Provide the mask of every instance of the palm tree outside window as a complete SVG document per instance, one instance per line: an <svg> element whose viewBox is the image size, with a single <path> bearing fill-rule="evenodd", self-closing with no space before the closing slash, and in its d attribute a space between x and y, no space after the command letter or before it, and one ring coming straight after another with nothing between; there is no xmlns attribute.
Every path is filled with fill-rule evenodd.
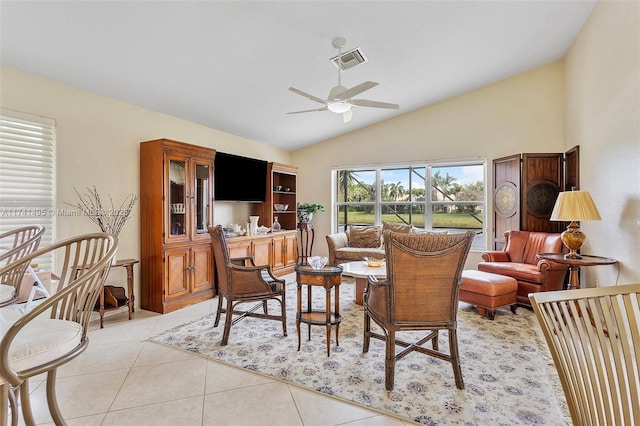
<svg viewBox="0 0 640 426"><path fill-rule="evenodd" d="M431 162L396 166L354 167L334 170L335 188L333 211L335 228L334 232L342 231L353 225L379 225L385 222L410 224L418 228L433 230L441 230L454 233L473 229L477 235L473 245L474 249L485 250L484 230L486 197L485 190L485 160L466 160L453 162Z"/></svg>

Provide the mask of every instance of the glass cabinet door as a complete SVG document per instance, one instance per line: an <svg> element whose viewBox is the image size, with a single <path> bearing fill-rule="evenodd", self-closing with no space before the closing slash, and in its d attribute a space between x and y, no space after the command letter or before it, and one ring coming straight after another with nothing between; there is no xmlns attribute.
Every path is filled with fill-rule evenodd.
<svg viewBox="0 0 640 426"><path fill-rule="evenodd" d="M210 168L208 164L204 164L196 163L195 168L195 177L193 198L195 233L198 234L208 233L208 227L212 225L209 222L211 205L210 204L211 200L210 191Z"/></svg>
<svg viewBox="0 0 640 426"><path fill-rule="evenodd" d="M169 159L169 186L168 190L169 206L169 235L173 237L186 235L186 210L187 196L185 184L186 184L186 161L181 160Z"/></svg>

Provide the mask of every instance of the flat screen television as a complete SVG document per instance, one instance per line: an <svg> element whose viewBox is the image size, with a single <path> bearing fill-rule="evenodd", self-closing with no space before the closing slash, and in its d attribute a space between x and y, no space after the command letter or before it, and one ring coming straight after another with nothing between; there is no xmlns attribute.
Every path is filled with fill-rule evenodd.
<svg viewBox="0 0 640 426"><path fill-rule="evenodd" d="M234 201L257 202L264 202L266 197L266 190L268 165L267 161L240 156L221 152L216 152L214 163L214 198L218 201Z"/></svg>

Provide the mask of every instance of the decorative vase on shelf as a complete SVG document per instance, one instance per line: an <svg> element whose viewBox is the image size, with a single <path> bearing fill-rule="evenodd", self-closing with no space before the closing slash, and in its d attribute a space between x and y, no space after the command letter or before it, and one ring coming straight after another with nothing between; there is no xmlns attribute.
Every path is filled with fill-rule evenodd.
<svg viewBox="0 0 640 426"><path fill-rule="evenodd" d="M272 232L277 232L282 230L281 225L278 220L278 218L276 215L274 218L274 222L272 226Z"/></svg>
<svg viewBox="0 0 640 426"><path fill-rule="evenodd" d="M259 216L249 216L250 222L250 235L257 235L258 231L258 224Z"/></svg>

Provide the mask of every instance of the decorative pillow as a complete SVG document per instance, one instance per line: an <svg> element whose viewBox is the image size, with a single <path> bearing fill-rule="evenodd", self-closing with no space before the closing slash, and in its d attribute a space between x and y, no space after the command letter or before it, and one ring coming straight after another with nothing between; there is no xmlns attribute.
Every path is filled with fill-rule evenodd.
<svg viewBox="0 0 640 426"><path fill-rule="evenodd" d="M412 231L413 227L411 224L397 223L383 222L383 226L382 231L383 232L386 230L390 230L394 232L406 233L410 233Z"/></svg>
<svg viewBox="0 0 640 426"><path fill-rule="evenodd" d="M375 248L380 247L381 228L378 226L353 226L350 228L349 247L364 248Z"/></svg>
<svg viewBox="0 0 640 426"><path fill-rule="evenodd" d="M425 230L417 228L412 228L409 233L415 234L419 234L438 235L444 235L448 234L448 230L441 231L437 231Z"/></svg>

